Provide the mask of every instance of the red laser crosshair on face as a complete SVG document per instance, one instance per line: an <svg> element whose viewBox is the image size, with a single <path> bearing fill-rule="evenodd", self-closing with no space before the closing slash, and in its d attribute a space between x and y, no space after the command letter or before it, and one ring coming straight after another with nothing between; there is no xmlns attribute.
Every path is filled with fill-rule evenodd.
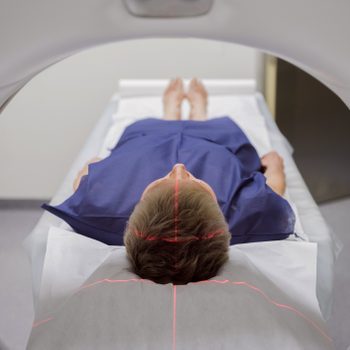
<svg viewBox="0 0 350 350"><path fill-rule="evenodd" d="M134 235L145 240L152 241L164 241L172 243L180 243L189 241L202 240L210 239L216 237L216 236L224 233L226 231L223 229L219 229L212 232L207 233L196 236L189 236L183 237L179 236L179 184L178 171L175 175L174 194L174 232L173 237L161 237L149 235L148 233L139 231L135 228L130 228Z"/></svg>
<svg viewBox="0 0 350 350"><path fill-rule="evenodd" d="M174 239L175 243L177 241L178 229L178 194L179 188L178 173L176 173L175 183L174 190Z"/></svg>

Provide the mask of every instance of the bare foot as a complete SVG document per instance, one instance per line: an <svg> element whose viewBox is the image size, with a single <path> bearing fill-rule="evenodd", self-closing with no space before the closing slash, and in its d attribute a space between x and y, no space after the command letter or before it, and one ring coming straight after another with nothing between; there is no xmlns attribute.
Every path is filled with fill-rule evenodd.
<svg viewBox="0 0 350 350"><path fill-rule="evenodd" d="M208 94L202 82L197 79L198 78L193 78L190 83L188 92L187 97L191 106L191 110L190 114L189 119L194 120L207 120L207 106Z"/></svg>
<svg viewBox="0 0 350 350"><path fill-rule="evenodd" d="M185 97L185 95L182 78L177 78L171 80L163 94L163 102L164 114L163 119L170 120L181 120L181 106L182 102Z"/></svg>

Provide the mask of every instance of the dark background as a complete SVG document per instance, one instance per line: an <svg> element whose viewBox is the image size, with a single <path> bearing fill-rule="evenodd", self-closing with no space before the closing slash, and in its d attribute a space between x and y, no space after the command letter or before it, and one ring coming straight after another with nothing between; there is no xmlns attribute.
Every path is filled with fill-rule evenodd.
<svg viewBox="0 0 350 350"><path fill-rule="evenodd" d="M301 173L315 200L319 203L343 197L350 195L350 111L344 103L334 93L313 77L289 63L278 58L277 65L276 121L283 134L287 137L294 149L294 158Z"/></svg>

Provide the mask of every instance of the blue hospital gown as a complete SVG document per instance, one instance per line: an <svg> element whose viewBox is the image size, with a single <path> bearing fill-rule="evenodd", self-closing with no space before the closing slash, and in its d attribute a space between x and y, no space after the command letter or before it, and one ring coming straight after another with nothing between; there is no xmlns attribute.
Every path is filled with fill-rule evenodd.
<svg viewBox="0 0 350 350"><path fill-rule="evenodd" d="M232 237L231 244L260 241L285 239L294 232L295 216L288 202L267 186L265 177L261 171L261 164L258 154L238 125L226 116L203 121L178 120L170 121L151 117L140 120L128 126L124 131L119 141L108 157L99 162L90 164L87 175L83 177L77 191L60 205L54 206L43 204L43 208L63 219L78 233L111 245L123 245L123 234L128 219L148 184L170 172L176 163L183 163L194 176L208 183L216 194L219 205L228 223Z"/></svg>

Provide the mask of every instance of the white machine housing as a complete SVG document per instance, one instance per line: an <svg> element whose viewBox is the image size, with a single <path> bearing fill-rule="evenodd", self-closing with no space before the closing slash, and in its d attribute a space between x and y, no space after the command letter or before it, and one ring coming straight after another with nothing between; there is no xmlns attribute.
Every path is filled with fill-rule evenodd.
<svg viewBox="0 0 350 350"><path fill-rule="evenodd" d="M321 81L338 95L350 107L350 44L349 40L350 24L348 17L350 10L350 2L343 0L312 0L306 1L300 0L288 1L266 0L262 1L224 0L204 1L204 5L212 5L204 11L194 11L193 16L179 17L171 17L134 16L129 9L133 6L137 11L137 3L147 3L140 0L71 0L49 1L3 0L1 4L0 17L0 110L2 110L14 95L39 72L63 59L81 51L102 44L138 38L167 37L192 37L232 42L252 47L277 56L294 64ZM171 0L172 4L179 3L180 9L179 15L185 15L186 5L191 12L199 0ZM178 11L179 7L174 6L173 11ZM146 1L151 4L158 1ZM168 13L163 11L163 16Z"/></svg>

